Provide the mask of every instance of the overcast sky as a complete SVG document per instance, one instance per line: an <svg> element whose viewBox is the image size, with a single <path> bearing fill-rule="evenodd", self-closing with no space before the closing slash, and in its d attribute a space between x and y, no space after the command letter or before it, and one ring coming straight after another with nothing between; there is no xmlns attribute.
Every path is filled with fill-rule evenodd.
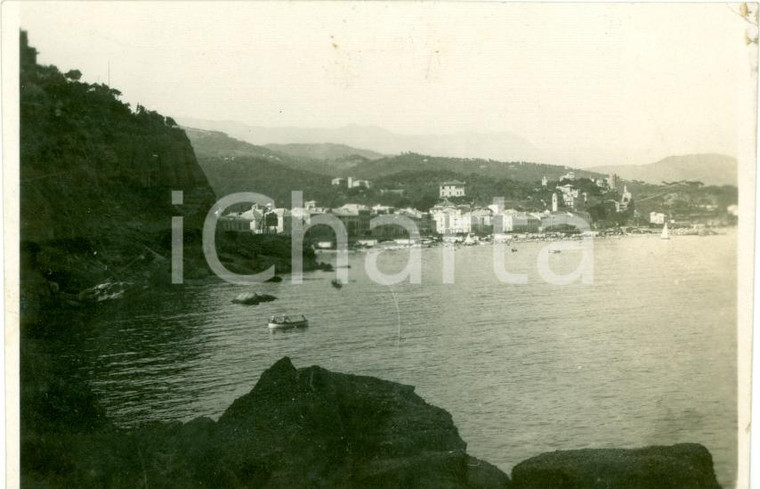
<svg viewBox="0 0 760 489"><path fill-rule="evenodd" d="M39 61L65 70L79 68L88 82L107 81L109 60L111 85L123 92L123 100L170 115L269 126L336 127L351 124L379 126L398 133L492 132L509 130L531 141L561 162L578 165L648 163L672 154L715 152L735 155L741 88L748 80L750 49L744 43L745 24L726 4L619 4L383 3L282 3L26 2L21 5L21 24L40 53Z"/></svg>

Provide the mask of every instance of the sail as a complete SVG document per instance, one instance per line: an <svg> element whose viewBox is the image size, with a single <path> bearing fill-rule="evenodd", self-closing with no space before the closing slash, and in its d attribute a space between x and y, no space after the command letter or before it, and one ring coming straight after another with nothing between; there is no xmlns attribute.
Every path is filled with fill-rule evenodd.
<svg viewBox="0 0 760 489"><path fill-rule="evenodd" d="M669 232L668 228L667 223L665 223L661 234L661 239L669 239Z"/></svg>

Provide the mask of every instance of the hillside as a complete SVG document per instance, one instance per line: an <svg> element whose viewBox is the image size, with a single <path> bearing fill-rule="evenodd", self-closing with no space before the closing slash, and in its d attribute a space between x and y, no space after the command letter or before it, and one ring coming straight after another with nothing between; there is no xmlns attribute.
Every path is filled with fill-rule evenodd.
<svg viewBox="0 0 760 489"><path fill-rule="evenodd" d="M29 253L22 288L33 269L37 269L59 289L73 292L107 281L131 281L157 270L169 274L171 216L184 216L185 233L198 234L206 213L216 199L184 133L173 120L139 105L134 109L119 100L120 92L103 84L88 84L79 81L81 74L77 69L63 73L54 66L42 66L36 63L36 50L28 45L26 33L21 33L20 96L20 232L23 250ZM183 205L172 205L172 191L183 191Z"/></svg>
<svg viewBox="0 0 760 489"><path fill-rule="evenodd" d="M134 109L119 100L120 92L106 85L81 83L78 69L63 73L54 66L42 66L36 63L37 51L28 45L27 33L21 32L20 94L20 228L22 255L21 295L23 320L36 323L40 305L48 299L47 311L62 307L78 307L94 298L85 291L104 284L117 284L119 290L136 290L148 282L158 285L171 285L172 217L183 216L185 278L204 278L210 275L201 247L201 228L208 212L217 198L197 159L187 135L173 120L139 105ZM288 270L291 257L287 239L283 238L280 246L285 252L271 255L257 243L233 257L242 263L241 273L250 273L275 262L279 270ZM173 191L182 191L182 203L172 203ZM306 269L314 266L313 256L306 256ZM223 249L227 244L222 235L216 241Z"/></svg>
<svg viewBox="0 0 760 489"><path fill-rule="evenodd" d="M692 155L670 156L654 163L643 165L611 166L593 167L588 170L604 173L616 173L625 180L638 180L649 183L658 184L665 182L688 181L699 181L707 185L730 185L737 186L737 161L734 157L718 154L696 154Z"/></svg>
<svg viewBox="0 0 760 489"><path fill-rule="evenodd" d="M195 153L197 157L227 157L248 156L268 158L276 160L282 159L279 155L265 147L255 145L233 138L222 132L205 130L188 127L183 127L193 147Z"/></svg>
<svg viewBox="0 0 760 489"><path fill-rule="evenodd" d="M268 160L295 169L332 177L344 173L357 164L365 162L369 160L361 155L350 154L331 159L322 159L318 157L309 157L307 148L302 148L298 150L289 152L276 150L253 144L233 138L223 132L184 127L198 158L226 158L249 157ZM321 145L308 145L318 150ZM322 151L322 156L326 153Z"/></svg>
<svg viewBox="0 0 760 489"><path fill-rule="evenodd" d="M508 162L470 158L459 158L437 157L413 153L405 153L400 155L364 163L356 166L353 171L357 177L366 178L370 180L406 171L448 171L464 176L475 173L481 176L496 179L508 179L526 182L538 182L545 176L550 179L558 179L570 170L574 171L577 177L598 178L604 176L599 173L581 170L576 170L563 166L522 162Z"/></svg>
<svg viewBox="0 0 760 489"><path fill-rule="evenodd" d="M290 167L280 162L273 161L263 157L241 156L224 158L210 157L200 157L199 162L215 192L219 195L226 195L236 192L255 192L263 194L275 200L277 206L284 207L289 207L291 202L291 190L303 190L305 199L318 199L320 203L329 201L334 193L330 184L330 177L300 169Z"/></svg>
<svg viewBox="0 0 760 489"><path fill-rule="evenodd" d="M325 143L319 144L267 144L266 147L276 152L286 154L294 157L324 160L343 160L357 156L369 160L376 160L384 157L384 155L370 150L356 148L341 144Z"/></svg>
<svg viewBox="0 0 760 489"><path fill-rule="evenodd" d="M122 231L137 229L152 232L168 228L168 216L185 213L189 225L194 225L202 215L200 203L214 202L214 197L185 134L172 119L138 105L134 110L119 100L120 92L103 84L89 84L78 81L81 73L74 69L63 75L55 66L41 66L36 63L36 50L27 44L26 36L22 35L20 82L20 133L21 233L23 239L36 241L77 237L100 238L112 230ZM171 205L171 190L184 190L189 205L180 207Z"/></svg>

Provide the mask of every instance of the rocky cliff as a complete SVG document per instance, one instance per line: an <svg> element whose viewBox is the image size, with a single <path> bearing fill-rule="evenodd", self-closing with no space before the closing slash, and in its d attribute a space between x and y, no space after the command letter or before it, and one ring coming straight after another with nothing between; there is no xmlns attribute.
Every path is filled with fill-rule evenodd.
<svg viewBox="0 0 760 489"><path fill-rule="evenodd" d="M121 288L136 284L170 285L171 225L173 216L184 216L184 278L202 278L210 275L201 246L202 224L216 197L196 157L187 135L172 119L140 106L133 108L119 100L120 92L106 85L83 83L78 69L63 73L54 66L43 66L37 63L35 49L29 45L26 33L22 31L20 43L20 231L22 243L22 300L32 304L45 295L63 294L70 299L97 285ZM290 270L290 238L282 236L229 236L219 231L217 240L222 262L234 268L236 273L250 273L266 269L274 263L279 274ZM315 269L316 261L311 250L305 250L304 263L306 270ZM172 202L172 191L182 191L183 197L180 206Z"/></svg>
<svg viewBox="0 0 760 489"><path fill-rule="evenodd" d="M24 240L37 241L78 237L85 238L102 238L108 233L119 233L131 230L156 231L169 228L171 215L187 215L189 226L196 225L216 199L196 159L191 145L183 130L171 119L138 105L135 109L119 100L120 92L104 84L89 84L80 81L81 73L75 69L62 74L55 66L43 66L36 63L36 51L28 45L26 34L21 34L20 94L20 174L22 213L21 230ZM170 190L181 190L187 194L184 206L172 206Z"/></svg>
<svg viewBox="0 0 760 489"><path fill-rule="evenodd" d="M204 218L216 198L194 155L193 149L183 130L171 119L140 106L133 108L119 100L120 92L104 84L83 83L78 69L63 73L54 67L37 64L36 50L29 45L26 34L22 31L20 46L20 233L24 248L41 273L58 288L74 292L106 280L133 280L135 275L158 264L167 270L171 241L171 216L184 216L188 240L197 239ZM183 205L172 205L171 191L183 191Z"/></svg>

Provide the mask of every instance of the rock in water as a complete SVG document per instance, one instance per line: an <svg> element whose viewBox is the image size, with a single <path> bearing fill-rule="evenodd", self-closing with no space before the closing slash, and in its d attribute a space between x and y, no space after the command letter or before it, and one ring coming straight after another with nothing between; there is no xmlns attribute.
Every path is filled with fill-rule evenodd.
<svg viewBox="0 0 760 489"><path fill-rule="evenodd" d="M250 467L252 477L243 472L207 474L223 486L235 483L270 488L282 487L389 488L501 488L509 486L509 478L499 470L466 454L466 443L461 439L449 413L427 403L414 393L413 387L374 378L330 372L319 367L296 369L286 356L265 372L253 390L233 403L218 421L215 446L224 448L214 453L218 467Z"/></svg>
<svg viewBox="0 0 760 489"><path fill-rule="evenodd" d="M552 452L539 455L516 465L512 472L513 484L516 489L589 489L615 488L638 489L720 489L714 472L712 458L708 450L700 444L679 444L671 446L655 446L638 449L590 449Z"/></svg>
<svg viewBox="0 0 760 489"><path fill-rule="evenodd" d="M249 305L255 305L261 302L270 302L276 300L276 297L271 295L265 294L259 294L251 292L246 292L240 294L234 298L231 302L240 304Z"/></svg>
<svg viewBox="0 0 760 489"><path fill-rule="evenodd" d="M78 300L85 302L100 302L122 298L133 284L129 282L106 282L82 291L78 295Z"/></svg>

